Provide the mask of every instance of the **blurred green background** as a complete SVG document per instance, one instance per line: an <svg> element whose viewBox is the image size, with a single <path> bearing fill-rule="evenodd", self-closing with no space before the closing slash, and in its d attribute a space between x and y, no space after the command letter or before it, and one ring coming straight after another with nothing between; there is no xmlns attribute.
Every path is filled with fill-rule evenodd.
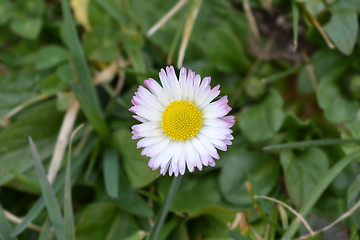
<svg viewBox="0 0 360 240"><path fill-rule="evenodd" d="M0 239L74 239L73 232L78 240L145 239L166 196L173 178L152 171L147 165L148 158L141 156L131 135L130 127L137 123L128 111L134 91L148 77L157 78L158 71L168 65L183 66L205 77L212 76L212 85L221 84L221 95L228 95L236 123L233 129L235 139L227 152L221 152L215 166L186 174L176 195L158 239L291 239L308 234L306 228L297 224L296 216L271 200L261 199L257 195L272 197L292 207L304 217L314 231L328 225L349 210L351 217L310 239L359 239L360 211L351 210L360 198L359 140L360 136L360 58L358 22L359 0L149 0L0 0ZM150 29L175 7L177 11L154 32L149 34ZM72 151L68 159L69 135L79 124L84 124L72 139ZM33 160L34 147L30 148L28 136L33 139L40 157ZM46 174L53 185L46 182Z"/></svg>

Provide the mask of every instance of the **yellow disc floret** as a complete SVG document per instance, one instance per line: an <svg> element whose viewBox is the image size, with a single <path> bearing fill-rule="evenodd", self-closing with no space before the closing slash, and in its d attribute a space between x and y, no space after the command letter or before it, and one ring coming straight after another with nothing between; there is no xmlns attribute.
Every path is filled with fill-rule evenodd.
<svg viewBox="0 0 360 240"><path fill-rule="evenodd" d="M199 130L202 125L202 119L200 110L192 103L187 101L179 100L170 103L165 109L163 113L162 118L161 125L164 132L170 137L174 140L179 140L184 141L193 137L194 137Z"/></svg>

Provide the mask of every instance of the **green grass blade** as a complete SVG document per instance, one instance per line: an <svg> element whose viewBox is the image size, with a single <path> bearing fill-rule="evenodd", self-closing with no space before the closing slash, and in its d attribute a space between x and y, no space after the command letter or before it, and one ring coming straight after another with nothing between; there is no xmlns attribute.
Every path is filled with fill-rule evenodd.
<svg viewBox="0 0 360 240"><path fill-rule="evenodd" d="M125 24L127 23L127 21L125 17L120 13L118 9L114 8L108 1L99 0L95 0L95 3L99 5L104 10L109 13L109 15L115 19L116 21L121 22Z"/></svg>
<svg viewBox="0 0 360 240"><path fill-rule="evenodd" d="M81 125L75 129L71 135L69 144L68 155L66 170L65 177L64 198L64 228L65 236L64 240L75 240L75 232L73 211L72 202L71 190L72 186L71 177L71 154L72 144L73 138L78 131L80 130L83 125L84 124Z"/></svg>
<svg viewBox="0 0 360 240"><path fill-rule="evenodd" d="M15 228L11 233L11 236L16 236L25 230L28 224L30 224L40 213L44 207L44 202L43 198L40 198L31 208L27 213L22 222L17 226Z"/></svg>
<svg viewBox="0 0 360 240"><path fill-rule="evenodd" d="M298 44L298 34L299 16L299 10L298 6L295 1L292 1L292 7L293 25L293 37L294 47L294 51L296 51Z"/></svg>
<svg viewBox="0 0 360 240"><path fill-rule="evenodd" d="M59 240L64 239L64 233L63 231L64 227L64 223L63 218L61 214L60 207L55 195L54 191L47 179L46 175L36 148L33 141L31 137L29 137L29 140L34 159L34 163L39 180L42 192L42 196L44 200L46 207L57 237Z"/></svg>
<svg viewBox="0 0 360 240"><path fill-rule="evenodd" d="M316 203L320 197L331 183L338 175L343 169L351 163L353 159L360 155L360 148L358 148L350 154L338 161L327 173L318 183L311 192L302 206L299 211L299 214L305 217ZM295 234L300 226L301 222L297 219L292 221L292 222L289 228L285 232L282 238L283 240L292 239Z"/></svg>
<svg viewBox="0 0 360 240"><path fill-rule="evenodd" d="M37 193L41 193L41 189L39 183L26 176L22 173L12 170L9 171L21 182L25 185L33 190Z"/></svg>
<svg viewBox="0 0 360 240"><path fill-rule="evenodd" d="M69 5L69 0L61 0L62 10L64 19L65 27L65 38L69 49L72 56L73 62L75 66L76 75L81 87L83 88L91 103L98 113L101 113L101 110L98 98L92 81L91 76L85 57L83 50L81 45L76 31L74 22Z"/></svg>
<svg viewBox="0 0 360 240"><path fill-rule="evenodd" d="M319 140L313 140L297 142L288 143L275 145L266 146L262 149L267 150L275 150L290 149L294 149L308 147L323 146L334 145L343 144L347 144L360 143L360 139L323 139Z"/></svg>
<svg viewBox="0 0 360 240"><path fill-rule="evenodd" d="M49 234L50 236L52 226L50 221L49 220L48 218L45 222L45 223L42 228L42 232L41 230L39 238L38 240L48 240L49 238Z"/></svg>
<svg viewBox="0 0 360 240"><path fill-rule="evenodd" d="M118 156L116 151L112 149L106 149L104 154L103 161L103 168L105 187L107 192L109 196L113 198L117 198L118 196L118 192L119 172L119 161Z"/></svg>
<svg viewBox="0 0 360 240"><path fill-rule="evenodd" d="M175 196L180 186L183 176L181 175L179 176L174 178L171 185L166 198L158 213L153 226L149 234L146 239L149 240L157 240L160 232L164 223L165 219L167 215L173 199Z"/></svg>
<svg viewBox="0 0 360 240"><path fill-rule="evenodd" d="M231 231L231 230L227 232L230 237L235 240L250 240L250 239L237 232L233 231Z"/></svg>
<svg viewBox="0 0 360 240"><path fill-rule="evenodd" d="M17 238L11 237L11 225L9 221L7 219L4 212L2 207L0 203L0 239L8 240L12 240Z"/></svg>
<svg viewBox="0 0 360 240"><path fill-rule="evenodd" d="M18 235L26 229L27 225L33 221L40 213L45 206L43 198L39 198L36 202L27 213L23 219L23 221L12 231L11 236L16 236ZM73 176L75 172L80 170L80 168L83 164L93 148L94 145L97 140L96 138L92 138L87 143L81 152L76 156L72 162L72 166L71 168L72 174ZM65 173L63 170L58 176L55 181L56 182L52 185L56 193L57 192L64 186L65 177Z"/></svg>
<svg viewBox="0 0 360 240"><path fill-rule="evenodd" d="M103 118L103 117L93 106L85 92L76 85L76 83L72 82L71 85L73 91L83 111L90 123L103 139L107 139L109 133L108 130L107 126Z"/></svg>

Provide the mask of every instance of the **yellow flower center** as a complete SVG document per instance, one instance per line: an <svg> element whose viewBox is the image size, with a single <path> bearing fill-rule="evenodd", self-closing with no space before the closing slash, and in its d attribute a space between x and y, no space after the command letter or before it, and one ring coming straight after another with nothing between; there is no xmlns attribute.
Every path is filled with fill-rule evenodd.
<svg viewBox="0 0 360 240"><path fill-rule="evenodd" d="M161 125L164 132L170 137L174 140L179 140L184 141L193 137L194 137L202 125L202 121L201 114L200 110L192 103L187 101L179 100L170 103L165 109L163 113L162 118Z"/></svg>

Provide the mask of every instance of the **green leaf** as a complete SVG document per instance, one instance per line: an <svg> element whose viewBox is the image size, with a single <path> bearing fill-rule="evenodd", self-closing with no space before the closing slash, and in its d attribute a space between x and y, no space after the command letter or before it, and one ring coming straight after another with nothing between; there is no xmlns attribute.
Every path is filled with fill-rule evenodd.
<svg viewBox="0 0 360 240"><path fill-rule="evenodd" d="M106 190L109 196L113 198L117 198L118 196L118 192L119 172L119 161L118 156L116 151L112 149L106 149L104 153L103 160L103 170L105 185Z"/></svg>
<svg viewBox="0 0 360 240"><path fill-rule="evenodd" d="M250 240L250 239L241 234L234 231L228 231L228 234L232 239L237 240Z"/></svg>
<svg viewBox="0 0 360 240"><path fill-rule="evenodd" d="M53 100L41 103L31 109L19 117L17 121L10 125L0 133L0 140L1 144L0 149L0 184L3 184L15 177L8 171L13 170L21 173L27 170L33 166L31 159L31 154L26 137L31 135L36 140L40 155L42 160L49 157L52 153L54 145L62 119L62 114L56 111L55 101Z"/></svg>
<svg viewBox="0 0 360 240"><path fill-rule="evenodd" d="M242 45L238 38L229 27L222 27L220 28L213 28L208 31L204 37L201 47L204 53L215 66L222 71L227 72L231 72L248 69L250 66L250 62L246 55Z"/></svg>
<svg viewBox="0 0 360 240"><path fill-rule="evenodd" d="M19 105L30 100L35 98L40 91L39 83L41 79L41 76L38 72L26 70L20 70L22 71L3 74L0 74L0 100L1 104L0 113L0 119L4 117L13 109Z"/></svg>
<svg viewBox="0 0 360 240"><path fill-rule="evenodd" d="M47 94L55 94L64 90L70 87L70 85L60 80L56 74L53 74L48 76L41 81L41 89L42 93Z"/></svg>
<svg viewBox="0 0 360 240"><path fill-rule="evenodd" d="M0 25L2 25L6 23L11 16L11 12L12 12L13 5L12 1L8 0L2 0L0 3Z"/></svg>
<svg viewBox="0 0 360 240"><path fill-rule="evenodd" d="M296 0L299 2L304 2L306 8L312 15L316 15L325 9L325 5L323 1L321 0Z"/></svg>
<svg viewBox="0 0 360 240"><path fill-rule="evenodd" d="M76 227L76 232L77 240L93 240L104 239L108 240L123 239L133 234L139 230L135 221L132 216L122 211L114 205L109 203L101 203L97 202L87 206L81 216Z"/></svg>
<svg viewBox="0 0 360 240"><path fill-rule="evenodd" d="M14 170L9 171L23 184L27 186L30 190L37 194L40 194L41 192L40 186L39 183L30 178L23 174Z"/></svg>
<svg viewBox="0 0 360 240"><path fill-rule="evenodd" d="M136 148L136 141L131 139L131 132L127 129L120 129L113 134L111 138L112 147L116 148L122 157L122 162L127 175L130 182L131 187L138 188L144 187L152 182L160 176L159 171L153 171L148 165L149 158L141 156L141 150Z"/></svg>
<svg viewBox="0 0 360 240"><path fill-rule="evenodd" d="M109 1L95 0L95 3L99 5L105 11L118 22L121 22L126 23L126 19L122 14L117 8L116 4L113 3L117 3L116 1L114 2Z"/></svg>
<svg viewBox="0 0 360 240"><path fill-rule="evenodd" d="M323 48L316 51L311 57L310 63L313 68L316 79L320 82L326 78L333 78L337 76L337 72L342 72L343 66L347 61L346 57L340 53L327 48ZM302 94L307 94L314 91L312 84L311 79L307 67L303 67L297 77L297 87L298 91Z"/></svg>
<svg viewBox="0 0 360 240"><path fill-rule="evenodd" d="M11 22L10 27L13 32L24 38L31 40L33 40L37 38L39 34L42 27L42 19L40 18L18 18L20 19L15 19Z"/></svg>
<svg viewBox="0 0 360 240"><path fill-rule="evenodd" d="M217 180L213 174L207 174L200 176L190 175L185 177L174 199L170 209L179 215L184 215L191 216L195 214L203 208L210 205L215 205L219 203L221 198L217 185ZM172 178L168 177L159 181L158 188L159 193L162 199L164 199L170 186Z"/></svg>
<svg viewBox="0 0 360 240"><path fill-rule="evenodd" d="M326 189L344 168L348 166L355 158L359 156L360 152L360 148L357 148L355 151L341 159L326 173L315 186L303 204L298 213L305 217L309 213L313 206L314 206ZM299 220L294 220L291 224L286 230L282 238L283 239L292 239L301 224Z"/></svg>
<svg viewBox="0 0 360 240"><path fill-rule="evenodd" d="M49 215L57 237L59 239L65 239L63 229L64 231L64 223L59 204L57 200L53 189L47 179L45 171L41 163L41 160L36 148L31 137L29 137L30 144L32 152L34 159L34 163L38 176L42 193L43 198Z"/></svg>
<svg viewBox="0 0 360 240"><path fill-rule="evenodd" d="M66 83L70 83L71 81L75 81L75 76L74 78L73 72L69 63L66 63L61 65L56 69L56 73L60 80Z"/></svg>
<svg viewBox="0 0 360 240"><path fill-rule="evenodd" d="M164 202L161 207L158 213L157 214L154 224L151 229L146 239L149 240L157 240L161 229L162 229L165 220L168 214L168 212L173 200L176 195L182 181L183 176L181 175L178 177L174 177L169 189Z"/></svg>
<svg viewBox="0 0 360 240"><path fill-rule="evenodd" d="M338 0L335 4L332 9L332 16L330 20L326 25L324 29L339 50L343 53L347 55L351 54L354 48L357 38L358 29L357 8L348 8L347 4L347 0Z"/></svg>
<svg viewBox="0 0 360 240"><path fill-rule="evenodd" d="M42 227L42 231L40 233L39 239L37 240L48 240L52 229L52 226L50 221L47 217L47 220L45 222Z"/></svg>
<svg viewBox="0 0 360 240"><path fill-rule="evenodd" d="M100 135L103 139L107 139L108 134L109 134L107 125L106 124L102 113L96 110L95 106L91 103L91 101L85 91L79 87L76 83L72 82L71 85L73 91L81 107L89 122Z"/></svg>
<svg viewBox="0 0 360 240"><path fill-rule="evenodd" d="M329 162L325 152L318 148L310 148L303 151L299 151L295 152L290 150L285 150L281 152L281 163L284 171L285 177L285 182L287 190L293 203L298 207L302 206L304 202L309 196L314 187L324 176L327 172L329 168Z"/></svg>
<svg viewBox="0 0 360 240"><path fill-rule="evenodd" d="M63 239L70 240L75 240L75 234L74 219L72 201L72 186L71 177L72 179L71 172L71 156L72 142L73 138L76 133L82 126L82 124L80 127L76 128L70 137L68 153L67 160L65 177L64 192L64 230L65 238Z"/></svg>
<svg viewBox="0 0 360 240"><path fill-rule="evenodd" d="M353 207L360 199L360 175L358 175L356 179L354 181L350 186L347 191L347 208L349 209ZM359 230L360 228L360 209L359 209L352 213L351 217Z"/></svg>
<svg viewBox="0 0 360 240"><path fill-rule="evenodd" d="M11 234L14 236L16 236L26 229L27 225L33 221L40 213L44 207L44 201L42 197L40 197L32 206L30 209L23 218L23 221L15 228ZM74 173L80 172L81 168L81 167L84 163L93 148L95 144L96 138L91 138L85 145L78 155L75 156L72 162L72 166L71 169L73 177L78 175ZM55 191L58 192L63 187L65 180L65 172L63 171L62 170L56 179L53 185Z"/></svg>
<svg viewBox="0 0 360 240"><path fill-rule="evenodd" d="M348 141L354 139L360 139L360 119L355 118L357 119L353 120L355 121L349 122L345 124L346 130L341 132L341 136L343 139L344 140ZM350 144L342 146L343 149L345 153L349 154L359 145L354 142L354 144Z"/></svg>
<svg viewBox="0 0 360 240"><path fill-rule="evenodd" d="M221 161L224 161L219 178L219 187L224 198L229 202L233 204L242 206L251 204L251 199L246 189L245 182L248 181L252 184L254 192L259 195L267 195L275 185L278 179L280 172L280 167L278 161L267 154L249 151L243 148L237 148L223 154Z"/></svg>
<svg viewBox="0 0 360 240"><path fill-rule="evenodd" d="M3 209L0 203L0 239L7 240L16 240L17 238L13 237L12 238L10 234L11 232L11 225L9 221L8 221L6 217Z"/></svg>
<svg viewBox="0 0 360 240"><path fill-rule="evenodd" d="M92 31L88 33L84 39L84 49L85 53L89 58L93 60L104 61L110 61L114 59L119 55L119 51L117 45L118 40L118 36L114 35L114 32L118 32L113 28L107 25L101 25L96 27Z"/></svg>
<svg viewBox="0 0 360 240"><path fill-rule="evenodd" d="M283 101L279 93L275 90L271 89L266 98L262 101L246 110L240 114L240 128L246 137L253 142L257 142L264 141L269 139L279 130L282 125L284 118L284 114L282 109Z"/></svg>
<svg viewBox="0 0 360 240"><path fill-rule="evenodd" d="M359 106L358 102L350 99L342 93L340 88L336 84L335 80L330 78L326 78L320 83L317 96L320 107L324 110L326 118L330 121L334 123L342 123L349 122L355 119Z"/></svg>
<svg viewBox="0 0 360 240"><path fill-rule="evenodd" d="M122 170L120 170L119 173L119 197L115 199L112 199L112 202L118 206L125 211L126 211L135 215L143 217L149 217L153 216L153 211L144 199L142 198L130 187L128 182Z"/></svg>
<svg viewBox="0 0 360 240"><path fill-rule="evenodd" d="M67 60L68 60L69 56L67 51L64 48L57 45L50 45L40 49L36 54L35 61L35 67L40 70L50 68L54 66Z"/></svg>
<svg viewBox="0 0 360 240"><path fill-rule="evenodd" d="M82 88L88 99L89 103L94 108L96 113L101 116L101 109L98 97L96 93L95 88L93 84L90 72L84 54L83 50L76 32L74 21L70 9L69 4L67 0L62 0L61 3L65 26L65 40L70 52L73 62L75 68L75 72L76 80L80 83L80 87ZM83 109L85 107L81 104Z"/></svg>

